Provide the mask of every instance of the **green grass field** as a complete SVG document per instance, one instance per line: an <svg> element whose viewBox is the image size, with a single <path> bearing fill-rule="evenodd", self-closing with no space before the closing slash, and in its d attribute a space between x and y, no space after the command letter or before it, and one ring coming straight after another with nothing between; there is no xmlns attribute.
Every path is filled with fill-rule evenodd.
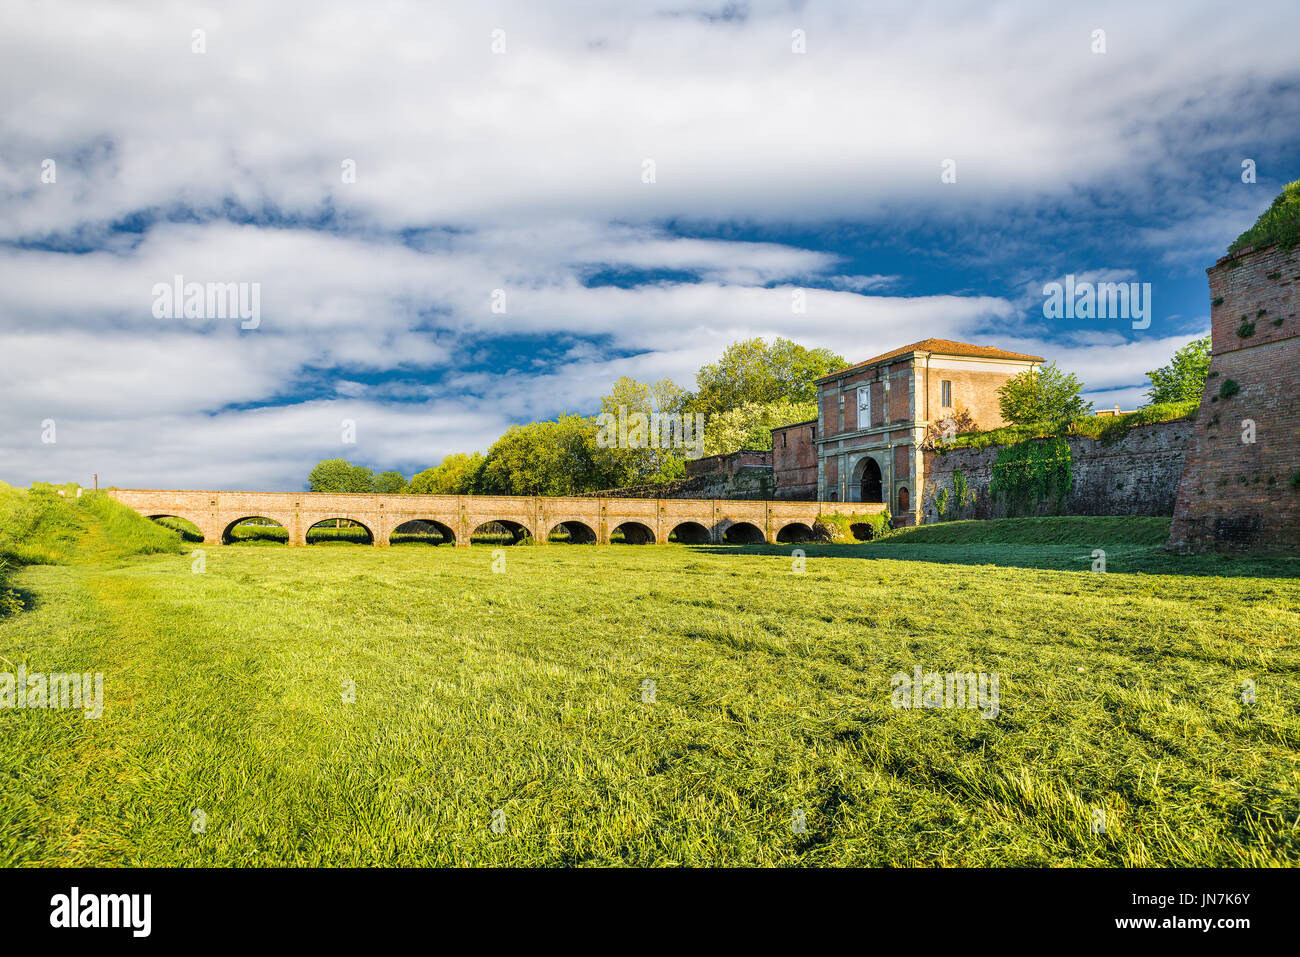
<svg viewBox="0 0 1300 957"><path fill-rule="evenodd" d="M102 499L74 501L0 489L0 552L23 607L0 617L0 670L103 672L104 716L87 721L79 711L0 709L0 863L7 865L1295 865L1300 863L1300 563L1165 555L1158 520L1080 519L955 524L853 546L803 546L807 571L796 574L790 547L564 546L504 548L504 572L494 573L492 547L208 547L200 574L190 544ZM890 676L924 670L998 673L1001 711L992 721L969 709L894 709ZM1107 550L1108 573L1090 571L1096 548ZM1244 681L1255 682L1255 704L1242 703Z"/></svg>

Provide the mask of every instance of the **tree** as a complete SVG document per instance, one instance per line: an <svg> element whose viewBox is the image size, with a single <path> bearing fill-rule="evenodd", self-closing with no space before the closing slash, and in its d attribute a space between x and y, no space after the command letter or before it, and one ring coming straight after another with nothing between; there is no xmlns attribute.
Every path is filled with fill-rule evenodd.
<svg viewBox="0 0 1300 957"><path fill-rule="evenodd" d="M472 494L476 489L476 482L484 461L484 454L477 452L469 454L461 453L452 453L445 456L438 466L424 470L412 478L407 491L420 494Z"/></svg>
<svg viewBox="0 0 1300 957"><path fill-rule="evenodd" d="M369 493L375 491L375 480L372 470L366 467L352 464L341 458L322 460L312 470L309 476L309 489L314 492L343 493Z"/></svg>
<svg viewBox="0 0 1300 957"><path fill-rule="evenodd" d="M408 489L408 484L403 474L393 470L388 470L378 474L374 480L374 488L377 493L386 494L398 494L405 493Z"/></svg>
<svg viewBox="0 0 1300 957"><path fill-rule="evenodd" d="M610 394L601 398L601 413L596 420L602 472L621 475L624 483L629 484L652 480L665 475L676 476L684 473L685 448L660 448L665 429L649 429L651 423L662 424L665 417L680 417L685 392L667 377L649 385L626 376L616 381ZM636 447L625 447L609 441L612 436L621 441L618 422L627 425L628 419L636 413L646 416L645 440ZM655 431L655 440L651 443L649 431ZM685 438L685 431L679 431L677 435ZM657 414L659 419L650 419Z"/></svg>
<svg viewBox="0 0 1300 957"><path fill-rule="evenodd" d="M746 403L766 404L781 401L810 401L816 399L814 380L848 365L843 358L826 349L809 349L778 336L770 346L762 337L737 341L728 346L718 361L701 367L697 375L698 391L686 399L687 410L711 415L723 413Z"/></svg>
<svg viewBox="0 0 1300 957"><path fill-rule="evenodd" d="M1014 425L1058 429L1071 420L1092 413L1092 403L1082 400L1082 385L1074 374L1062 372L1053 361L1035 370L1030 369L1008 380L999 390L999 401L1002 418Z"/></svg>
<svg viewBox="0 0 1300 957"><path fill-rule="evenodd" d="M818 415L815 401L798 402L781 400L767 403L745 403L733 409L710 417L706 433L704 450L706 455L725 454L743 449L756 450L770 450L772 446L772 429L778 426L815 419Z"/></svg>
<svg viewBox="0 0 1300 957"><path fill-rule="evenodd" d="M1197 399L1201 397L1209 369L1211 345L1211 338L1207 336L1189 343L1175 352L1169 364L1147 373L1152 383L1152 388L1148 391L1149 405Z"/></svg>
<svg viewBox="0 0 1300 957"><path fill-rule="evenodd" d="M594 418L563 413L558 419L511 426L487 453L482 466L479 491L490 494L565 496L612 487L621 483L623 476L609 469L610 460L596 444L597 427Z"/></svg>

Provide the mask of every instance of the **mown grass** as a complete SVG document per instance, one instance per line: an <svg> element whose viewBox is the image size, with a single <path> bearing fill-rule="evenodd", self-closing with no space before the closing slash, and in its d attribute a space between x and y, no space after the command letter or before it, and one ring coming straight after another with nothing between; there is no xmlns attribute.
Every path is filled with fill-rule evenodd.
<svg viewBox="0 0 1300 957"><path fill-rule="evenodd" d="M516 547L496 574L490 548L206 548L204 572L187 553L23 568L16 577L33 604L0 623L0 656L34 670L104 672L105 716L91 721L72 711L0 711L0 862L12 865L574 865L1294 865L1300 862L1299 584L1295 562L1250 563L1249 574L1223 575L1218 560L1170 556L1166 574L1145 573L1156 546L1116 539L1133 520L1110 529L1121 572L1089 572L1096 525L1049 544L934 543L804 547L804 573L789 547ZM1002 699L996 720L969 710L896 710L891 704L891 675L924 670L998 672ZM1044 526L1033 533L988 523L989 534L1050 537ZM1092 832L1095 808L1105 810L1105 833ZM201 834L191 828L195 807L207 816ZM1245 681L1255 682L1255 704L1242 702ZM805 813L806 834L791 826L796 810ZM1018 567L1036 555L1049 568Z"/></svg>
<svg viewBox="0 0 1300 957"><path fill-rule="evenodd" d="M1171 520L1165 517L1133 516L1059 516L997 519L993 520L961 520L896 529L885 540L892 544L1075 545L1079 544L1161 546L1168 540Z"/></svg>

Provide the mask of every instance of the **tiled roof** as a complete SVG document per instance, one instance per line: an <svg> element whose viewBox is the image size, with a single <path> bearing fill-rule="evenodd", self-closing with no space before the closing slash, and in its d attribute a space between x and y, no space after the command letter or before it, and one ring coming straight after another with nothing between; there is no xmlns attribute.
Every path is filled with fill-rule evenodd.
<svg viewBox="0 0 1300 957"><path fill-rule="evenodd" d="M815 381L820 382L835 378L855 369L870 366L895 357L913 352L929 352L943 355L997 359L1012 359L1039 362L1044 361L1043 357L1017 353L997 348L934 338L930 338L898 348L845 368Z"/></svg>

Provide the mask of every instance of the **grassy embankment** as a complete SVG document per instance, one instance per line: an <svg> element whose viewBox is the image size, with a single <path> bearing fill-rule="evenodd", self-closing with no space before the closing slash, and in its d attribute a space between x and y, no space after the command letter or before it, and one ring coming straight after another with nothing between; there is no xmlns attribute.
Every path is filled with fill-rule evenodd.
<svg viewBox="0 0 1300 957"><path fill-rule="evenodd" d="M173 533L156 549L151 524L100 505L60 500L39 519L6 505L2 547L61 564L24 565L12 577L27 607L0 620L0 669L103 671L107 703L99 721L69 711L0 711L0 864L873 864L1294 865L1300 863L1300 654L1300 584L1295 563L1165 556L1157 521L1060 519L948 524L857 546L806 546L806 573L797 575L790 548L715 546L509 548L500 574L489 548L208 548L203 573ZM922 669L999 673L1001 702L996 720L969 710L895 710L890 676ZM1107 575L1089 572L1094 548L1111 556ZM1245 681L1255 682L1255 704L1241 701ZM1093 833L1096 808L1105 812L1105 833Z"/></svg>

